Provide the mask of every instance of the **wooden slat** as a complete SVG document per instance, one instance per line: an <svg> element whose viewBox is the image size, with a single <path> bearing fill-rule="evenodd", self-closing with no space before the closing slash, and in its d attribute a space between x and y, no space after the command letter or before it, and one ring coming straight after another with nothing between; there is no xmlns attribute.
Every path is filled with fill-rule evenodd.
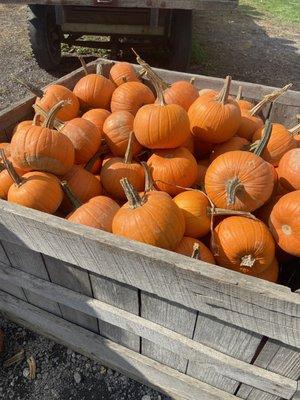
<svg viewBox="0 0 300 400"><path fill-rule="evenodd" d="M93 297L91 286L88 273L60 260L47 256L43 256L46 268L50 277L50 281L59 285L90 297ZM94 332L99 333L97 319L79 311L75 311L73 307L66 306L62 304L60 307L63 318L87 329Z"/></svg>
<svg viewBox="0 0 300 400"><path fill-rule="evenodd" d="M41 254L38 253L29 249L4 240L2 240L2 245L10 262L12 266L20 270L28 273L36 277L41 278L45 280L50 280L46 270ZM29 290L24 290L25 295L28 302L54 314L60 316L61 314L58 304L54 301L50 301L46 299L41 295L37 295Z"/></svg>
<svg viewBox="0 0 300 400"><path fill-rule="evenodd" d="M30 329L38 332L86 356L101 362L110 367L117 370L141 382L161 391L170 396L175 400L219 400L236 400L236 397L205 384L183 374L137 353L63 319L42 310L36 307L3 292L0 292L0 310L12 320Z"/></svg>
<svg viewBox="0 0 300 400"><path fill-rule="evenodd" d="M291 345L300 347L299 311L300 307L299 296L290 292L288 288L243 275L232 271L187 258L180 255L119 237L106 232L70 223L66 220L12 204L4 201L0 201L0 215L2 223L0 227L0 237L78 266L101 275L140 289L202 312L251 331L277 339Z"/></svg>
<svg viewBox="0 0 300 400"><path fill-rule="evenodd" d="M139 315L139 304L138 289L122 284L112 280L91 274L90 275L91 284L93 289L94 298L106 303L112 305L136 315ZM140 348L140 337L133 333L123 329L108 322L99 320L99 332L101 335L110 339L117 343L139 352Z"/></svg>
<svg viewBox="0 0 300 400"><path fill-rule="evenodd" d="M142 292L141 295L141 316L146 319L156 323L185 336L188 338L192 338L196 321L197 312L164 299L157 296ZM184 355L184 353L173 352L164 348L158 344L145 339L142 339L142 354L143 354L162 363L185 373L187 368L188 360Z"/></svg>
<svg viewBox="0 0 300 400"><path fill-rule="evenodd" d="M23 284L26 288L34 291L39 294L42 293L50 299L54 298L61 303L69 305L88 314L113 323L138 334L177 353L182 354L191 359L200 363L200 368L207 364L212 364L217 371L222 375L235 378L244 382L251 383L254 387L262 388L270 393L278 394L285 398L290 398L296 390L296 381L284 378L280 375L265 371L261 369L227 356L206 346L202 345L146 319L139 317L115 307L54 284L37 278L33 280L31 275L19 271L13 268L0 264L0 271L5 280L18 284Z"/></svg>

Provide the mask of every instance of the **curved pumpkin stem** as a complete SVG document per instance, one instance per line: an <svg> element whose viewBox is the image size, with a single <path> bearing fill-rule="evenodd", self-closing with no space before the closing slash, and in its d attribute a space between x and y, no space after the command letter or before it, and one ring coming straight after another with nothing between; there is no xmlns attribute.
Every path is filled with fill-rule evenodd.
<svg viewBox="0 0 300 400"><path fill-rule="evenodd" d="M128 144L127 146L125 155L124 159L124 163L126 164L130 164L132 163L133 153L133 141L135 137L133 131L131 131L129 135Z"/></svg>
<svg viewBox="0 0 300 400"><path fill-rule="evenodd" d="M74 210L75 210L84 204L74 195L72 191L68 185L68 182L64 180L60 182L62 188L67 197L70 201L72 205Z"/></svg>
<svg viewBox="0 0 300 400"><path fill-rule="evenodd" d="M250 212L235 210L226 209L213 207L208 207L207 212L208 215L217 216L232 216L237 215L256 220L258 219L252 214Z"/></svg>
<svg viewBox="0 0 300 400"><path fill-rule="evenodd" d="M257 155L257 156L261 156L271 137L272 131L272 125L269 120L266 120L264 128L263 133L261 140L257 142L257 144L254 149L253 153Z"/></svg>
<svg viewBox="0 0 300 400"><path fill-rule="evenodd" d="M144 204L146 200L145 198L141 198L141 197L134 187L131 184L127 178L123 178L119 181L123 189L130 206L131 210L139 207Z"/></svg>
<svg viewBox="0 0 300 400"><path fill-rule="evenodd" d="M147 192L155 190L151 172L149 167L147 163L144 161L142 161L141 164L143 166L145 174L145 185L144 192L147 193Z"/></svg>
<svg viewBox="0 0 300 400"><path fill-rule="evenodd" d="M228 75L225 80L224 86L223 87L219 93L216 98L216 100L223 104L226 104L228 99L230 89L231 81L232 77Z"/></svg>
<svg viewBox="0 0 300 400"><path fill-rule="evenodd" d="M243 185L237 177L231 179L227 182L226 189L227 205L230 206L235 204L236 196L239 191L244 187Z"/></svg>
<svg viewBox="0 0 300 400"><path fill-rule="evenodd" d="M193 251L191 257L192 258L199 260L201 260L200 255L200 248L199 244L195 242L193 246Z"/></svg>
<svg viewBox="0 0 300 400"><path fill-rule="evenodd" d="M37 97L39 97L39 98L43 97L44 93L41 89L36 86L22 80L18 77L15 75L13 75L13 78L28 90Z"/></svg>
<svg viewBox="0 0 300 400"><path fill-rule="evenodd" d="M77 55L78 58L81 64L83 69L86 76L89 74L86 63L84 59L81 55Z"/></svg>
<svg viewBox="0 0 300 400"><path fill-rule="evenodd" d="M71 103L67 100L61 100L52 107L46 114L46 115L45 119L43 123L43 127L50 128L48 129L53 129L54 125L58 126L58 122L56 119L56 115L60 109ZM60 124L59 129L61 129L63 124L64 123Z"/></svg>
<svg viewBox="0 0 300 400"><path fill-rule="evenodd" d="M20 186L24 183L25 180L17 173L12 163L8 159L6 156L4 149L0 149L0 156L2 160L4 167L7 171L9 174L15 185L19 187Z"/></svg>
<svg viewBox="0 0 300 400"><path fill-rule="evenodd" d="M242 98L242 94L243 88L241 84L238 88L238 91L235 99L236 101L240 101Z"/></svg>
<svg viewBox="0 0 300 400"><path fill-rule="evenodd" d="M190 82L191 85L194 85L196 78L194 77L192 77L189 82Z"/></svg>
<svg viewBox="0 0 300 400"><path fill-rule="evenodd" d="M290 83L282 88L274 90L273 92L269 94L264 96L262 100L250 110L250 115L252 116L257 114L266 104L271 103L272 103L288 90L292 85L292 83Z"/></svg>
<svg viewBox="0 0 300 400"><path fill-rule="evenodd" d="M251 267L249 268L253 267L256 261L256 260L253 256L249 254L250 255L244 255L241 259L241 261L240 266L243 267Z"/></svg>

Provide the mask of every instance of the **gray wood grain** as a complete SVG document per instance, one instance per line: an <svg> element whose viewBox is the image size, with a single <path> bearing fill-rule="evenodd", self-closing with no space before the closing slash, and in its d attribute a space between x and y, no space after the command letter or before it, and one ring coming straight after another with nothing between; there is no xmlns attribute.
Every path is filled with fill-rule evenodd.
<svg viewBox="0 0 300 400"><path fill-rule="evenodd" d="M19 270L24 271L30 274L48 281L49 279L41 254L30 249L2 240L2 245L9 260L11 265ZM28 290L24 290L25 295L28 301L28 302L54 314L60 316L61 314L58 304L54 301L50 301L46 299L42 296L34 293Z"/></svg>
<svg viewBox="0 0 300 400"><path fill-rule="evenodd" d="M90 297L93 297L89 276L87 272L71 265L49 256L43 256L46 268L50 277L50 281L59 285ZM67 320L94 332L98 333L98 326L97 319L78 311L71 307L61 304L60 305L61 312L63 318Z"/></svg>
<svg viewBox="0 0 300 400"><path fill-rule="evenodd" d="M212 267L208 264L137 242L127 240L105 232L70 223L62 219L33 210L25 208L0 200L0 217L4 223L0 227L0 237L70 263L100 275L129 285L204 313L240 327L276 339L293 346L300 347L300 301L298 296L285 287L267 282L216 266Z"/></svg>
<svg viewBox="0 0 300 400"><path fill-rule="evenodd" d="M197 312L175 303L144 292L141 292L141 317L154 322L167 328L175 332L182 334L188 338L192 338L195 325ZM142 339L142 354L150 357L181 372L186 372L188 361L188 359L182 354L168 350L156 343L154 343L146 339Z"/></svg>
<svg viewBox="0 0 300 400"><path fill-rule="evenodd" d="M175 400L219 400L236 400L236 397L232 395L203 383L137 353L63 319L42 310L36 307L3 292L0 292L0 310L12 320L28 328L55 340L88 357L102 362L106 365L121 372L138 381L161 391L170 396Z"/></svg>
<svg viewBox="0 0 300 400"><path fill-rule="evenodd" d="M112 305L136 315L139 315L139 304L138 291L137 289L106 278L90 274L90 278L93 290L94 298L106 303ZM99 331L101 335L110 339L117 343L127 347L138 352L140 351L140 336L107 322L99 320Z"/></svg>

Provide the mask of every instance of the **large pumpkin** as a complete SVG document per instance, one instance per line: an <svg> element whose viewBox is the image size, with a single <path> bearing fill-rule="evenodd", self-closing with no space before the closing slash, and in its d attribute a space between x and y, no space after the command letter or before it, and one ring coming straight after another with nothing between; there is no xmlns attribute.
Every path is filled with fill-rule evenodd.
<svg viewBox="0 0 300 400"><path fill-rule="evenodd" d="M191 237L184 236L174 251L177 253L190 257L192 256L194 251L195 245L198 247L197 252L197 259L198 259L207 263L214 264L215 264L215 260L213 255L209 249L200 241Z"/></svg>
<svg viewBox="0 0 300 400"><path fill-rule="evenodd" d="M193 84L187 81L176 81L168 88L164 92L164 97L166 104L175 104L179 105L187 111L188 111L190 107L193 103L199 96L198 90L193 86Z"/></svg>
<svg viewBox="0 0 300 400"><path fill-rule="evenodd" d="M105 121L111 114L108 110L98 108L100 109L92 109L83 114L82 117L83 118L91 122L99 129L101 136L103 135L103 126Z"/></svg>
<svg viewBox="0 0 300 400"><path fill-rule="evenodd" d="M220 222L214 230L212 247L212 251L218 265L250 275L257 276L269 267L275 256L275 244L271 234L265 224L261 221L239 216L231 216Z"/></svg>
<svg viewBox="0 0 300 400"><path fill-rule="evenodd" d="M279 183L288 190L291 191L296 190L300 190L300 148L296 148L287 152L281 159L279 163L278 171Z"/></svg>
<svg viewBox="0 0 300 400"><path fill-rule="evenodd" d="M217 207L245 211L253 211L263 205L270 197L272 193L274 184L274 174L268 163L258 156L249 152L241 151L231 151L221 155L214 160L208 168L205 177L205 188L206 192L212 201Z"/></svg>
<svg viewBox="0 0 300 400"><path fill-rule="evenodd" d="M272 210L269 221L269 225L272 233L276 241L281 248L288 253L300 257L300 189L289 193L280 198L279 200Z"/></svg>
<svg viewBox="0 0 300 400"><path fill-rule="evenodd" d="M176 195L184 190L175 186L189 187L193 185L197 178L198 172L197 162L193 155L185 148L179 147L180 148L165 150L158 150L154 152L147 162L150 167L155 186L159 190L164 191L172 195Z"/></svg>
<svg viewBox="0 0 300 400"><path fill-rule="evenodd" d="M115 64L111 67L110 74L110 79L114 82L116 86L119 86L127 82L139 82L138 76L137 75L133 67L130 63L126 62L119 62Z"/></svg>
<svg viewBox="0 0 300 400"><path fill-rule="evenodd" d="M199 97L191 106L188 113L190 121L190 126L192 134L204 142L217 143L221 143L229 139L235 135L239 127L241 120L241 111L236 101L229 97L229 93L231 78L227 77L225 86L216 97L206 95L205 99Z"/></svg>
<svg viewBox="0 0 300 400"><path fill-rule="evenodd" d="M134 240L155 246L170 250L174 250L178 245L183 237L185 226L184 218L181 211L173 201L170 196L163 192L151 191L146 194L142 197L138 194L126 178L121 180L122 187L124 188L128 202L120 208L113 220L113 233Z"/></svg>

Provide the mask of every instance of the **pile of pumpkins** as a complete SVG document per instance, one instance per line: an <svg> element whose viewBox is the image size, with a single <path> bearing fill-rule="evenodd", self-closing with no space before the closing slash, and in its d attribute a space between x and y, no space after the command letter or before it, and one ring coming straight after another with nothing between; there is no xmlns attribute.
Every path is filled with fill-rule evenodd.
<svg viewBox="0 0 300 400"><path fill-rule="evenodd" d="M20 122L14 129L11 143L0 143L0 198L18 204L65 218L71 222L96 228L134 240L176 252L190 257L274 282L278 280L278 261L291 256L300 256L300 144L299 125L291 129L278 123L264 122L259 114L265 104L276 99L284 90L272 93L256 105L241 98L241 93L235 98L229 95L231 78L227 77L220 93L208 88L199 91L192 82L180 81L168 85L139 57L142 73L138 73L129 63L121 62L112 66L108 79L100 73L88 73L78 81L72 91L61 85L55 84L48 86L34 104L35 115L33 120Z"/></svg>

